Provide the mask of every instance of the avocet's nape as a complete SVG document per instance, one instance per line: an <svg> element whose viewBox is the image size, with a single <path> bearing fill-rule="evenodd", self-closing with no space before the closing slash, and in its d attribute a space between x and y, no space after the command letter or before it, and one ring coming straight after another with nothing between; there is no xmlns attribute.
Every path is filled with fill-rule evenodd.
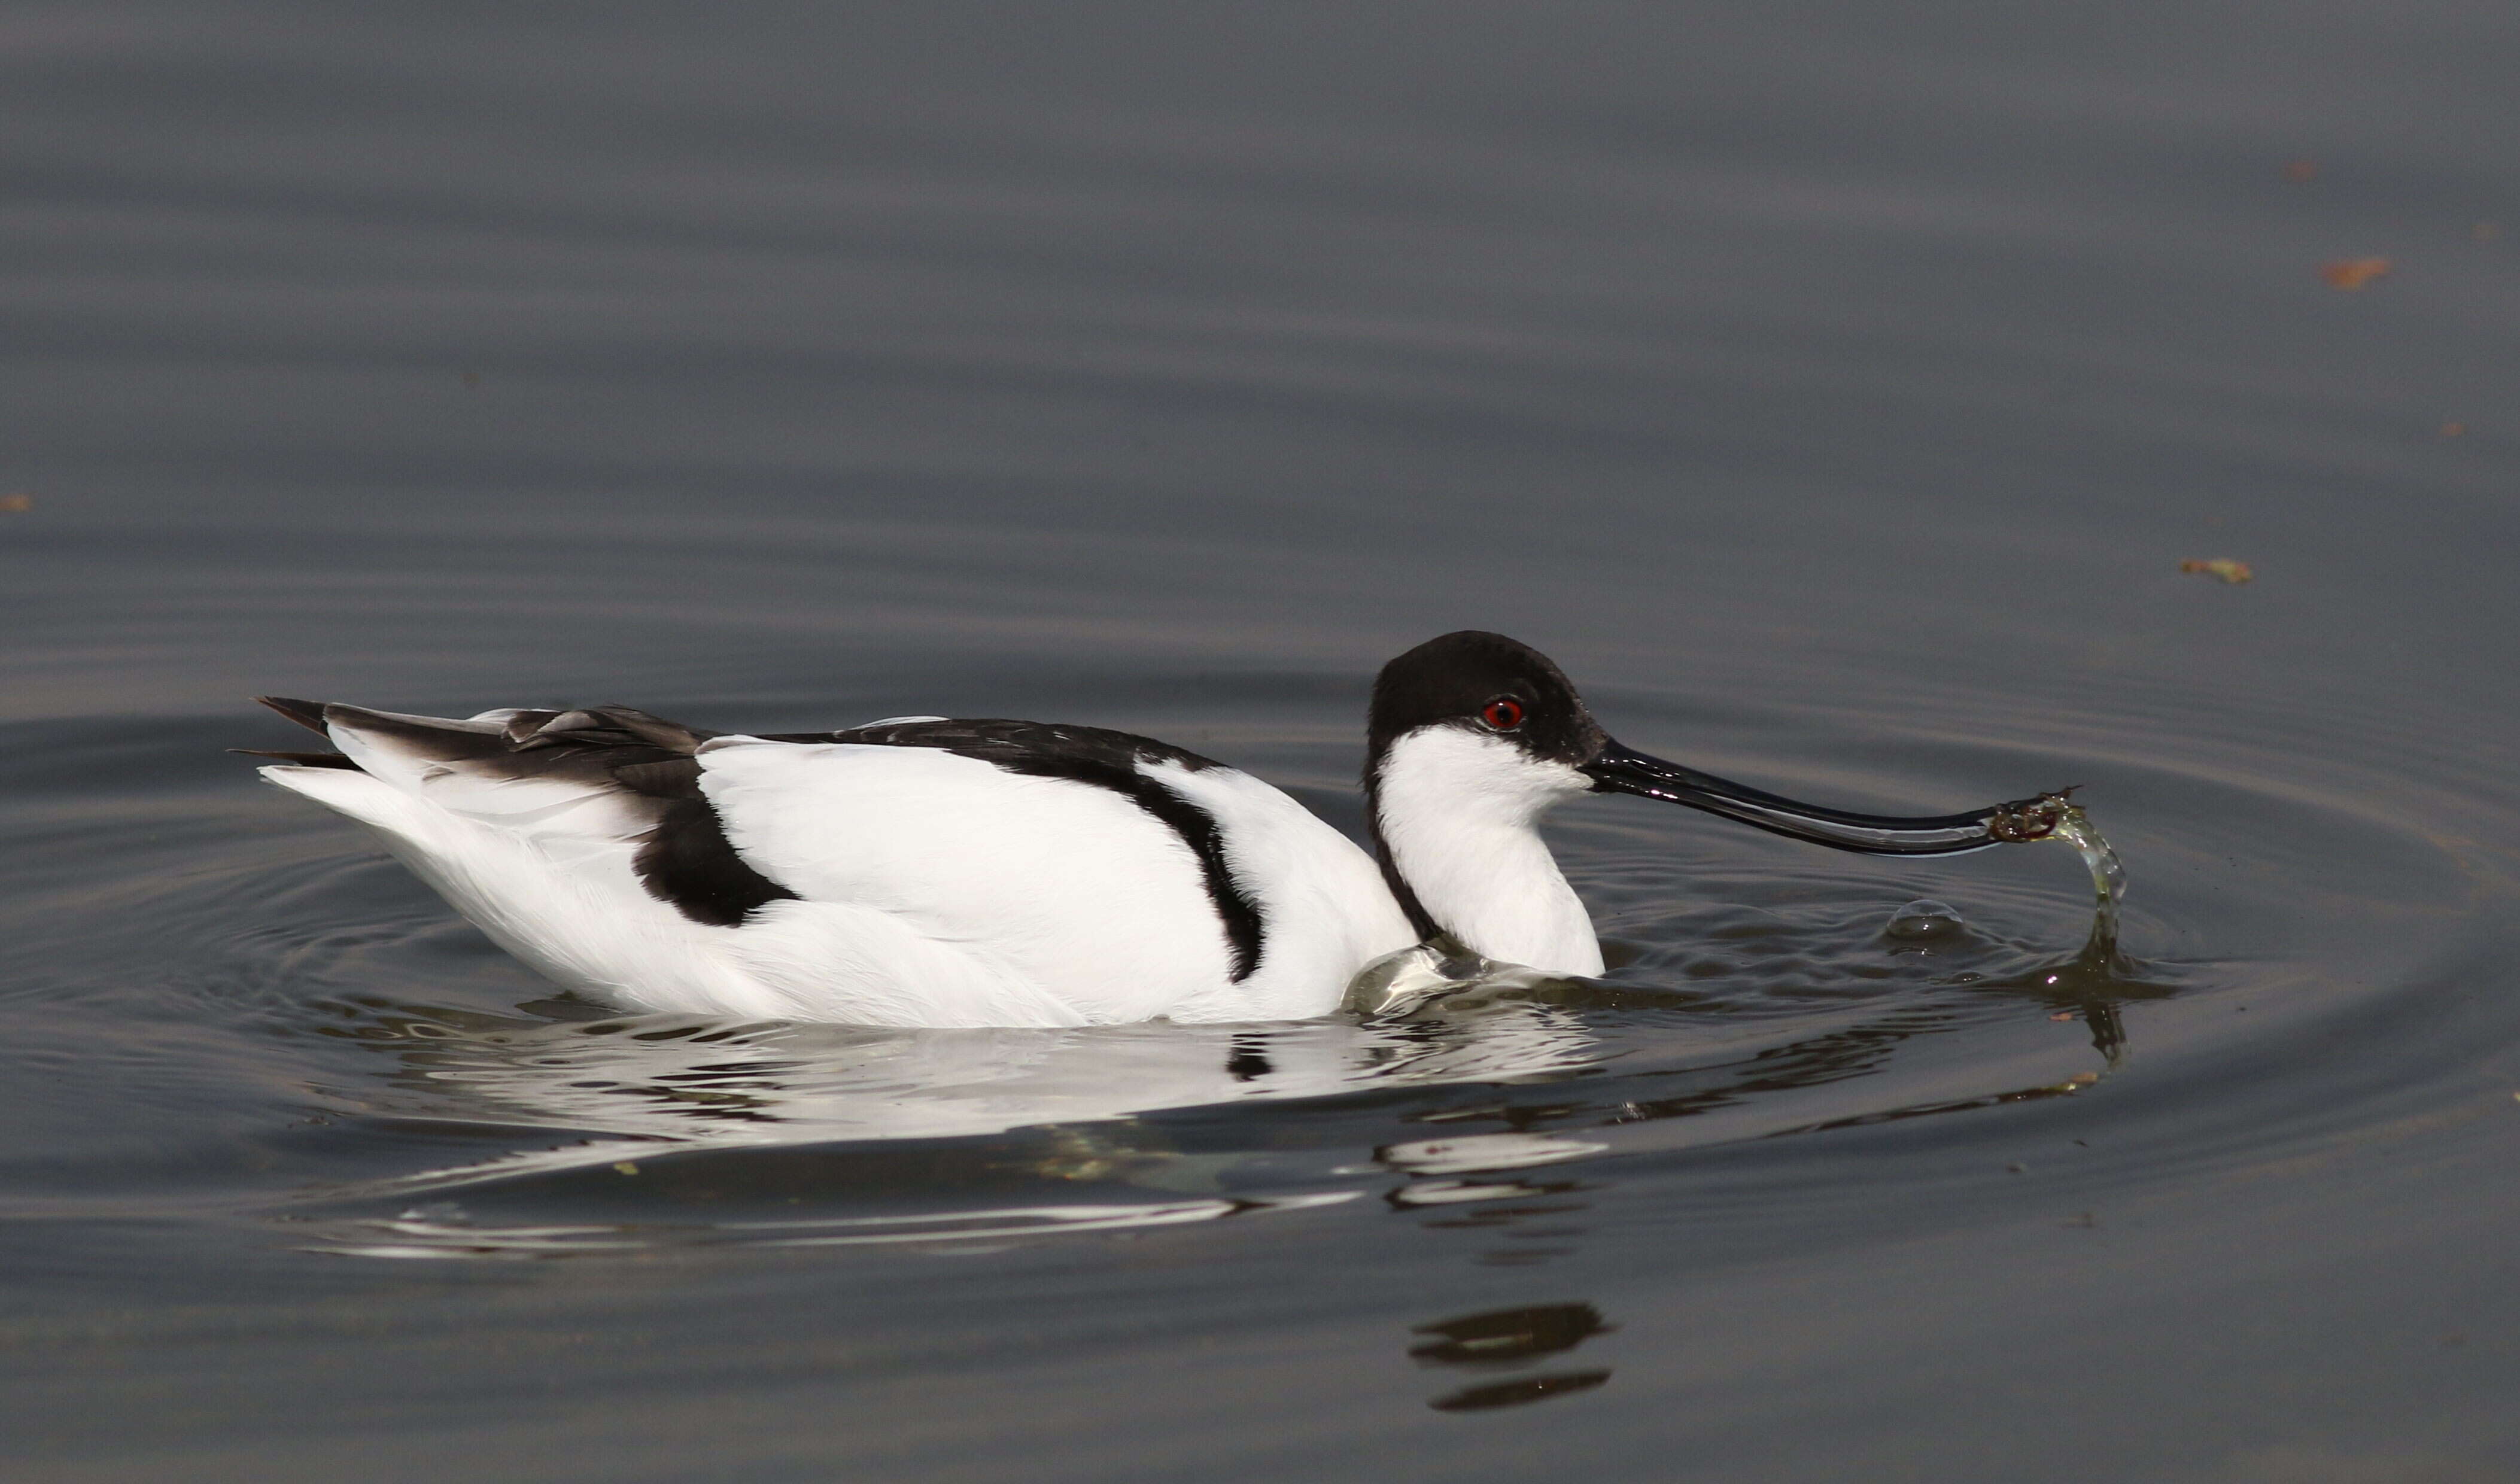
<svg viewBox="0 0 2520 1484"><path fill-rule="evenodd" d="M2016 805L1923 821L1854 815L1794 803L1622 748L1603 733L1555 664L1504 636L1464 631L1428 642L1386 665L1373 691L1365 780L1380 864L1279 790L1239 771L1141 736L1023 721L899 718L831 733L722 737L624 707L490 711L460 721L275 698L266 703L331 740L338 752L273 752L264 777L357 820L492 939L563 987L626 1009L912 1026L1059 1026L1167 1017L1210 1022L1327 1014L1362 967L1440 931L1489 958L1562 973L1599 973L1603 963L1587 916L1536 831L1547 808L1583 791L1623 791L1688 805L1839 848L1893 854L1952 853L2037 834L2053 824Z"/></svg>

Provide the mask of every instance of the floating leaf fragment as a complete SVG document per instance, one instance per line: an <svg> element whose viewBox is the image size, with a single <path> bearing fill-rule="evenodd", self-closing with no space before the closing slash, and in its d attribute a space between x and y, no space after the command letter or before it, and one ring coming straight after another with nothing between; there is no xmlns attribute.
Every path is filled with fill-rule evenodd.
<svg viewBox="0 0 2520 1484"><path fill-rule="evenodd" d="M29 493L19 492L17 493L0 494L0 513L11 514L22 514L31 511L34 505L34 497Z"/></svg>
<svg viewBox="0 0 2520 1484"><path fill-rule="evenodd" d="M2333 260L2322 264L2319 270L2320 277L2329 287L2342 291L2358 291L2393 271L2390 258L2376 256Z"/></svg>
<svg viewBox="0 0 2520 1484"><path fill-rule="evenodd" d="M2180 570L2183 573L2203 574L2213 576L2228 584L2244 584L2253 580L2254 572L2248 563L2228 558L2189 559L2181 562Z"/></svg>

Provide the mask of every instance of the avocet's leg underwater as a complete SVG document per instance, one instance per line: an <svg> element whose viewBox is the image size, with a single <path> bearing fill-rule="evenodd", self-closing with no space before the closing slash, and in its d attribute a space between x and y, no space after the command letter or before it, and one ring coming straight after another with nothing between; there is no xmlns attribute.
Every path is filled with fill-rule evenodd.
<svg viewBox="0 0 2520 1484"><path fill-rule="evenodd" d="M274 697L265 703L328 738L338 751L275 754L263 777L357 820L492 939L560 985L626 1009L914 1026L1082 1025L1164 1017L1214 1022L1326 1014L1367 964L1441 934L1488 959L1579 976L1603 969L1591 921L1537 832L1547 810L1584 792L1615 792L1685 805L1838 849L1889 855L1947 855L2052 833L2064 805L2052 795L1935 818L1878 817L1800 803L1623 747L1604 733L1556 664L1505 636L1464 630L1427 642L1387 663L1372 690L1365 772L1374 857L1270 786L1231 767L1150 739L1095 728L1004 719L898 718L828 733L721 736L623 707L495 710L453 720Z"/></svg>

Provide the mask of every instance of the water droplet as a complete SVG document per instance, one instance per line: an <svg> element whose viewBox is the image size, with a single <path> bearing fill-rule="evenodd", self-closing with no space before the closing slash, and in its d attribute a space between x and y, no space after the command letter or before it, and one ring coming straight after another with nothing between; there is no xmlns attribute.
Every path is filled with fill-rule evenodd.
<svg viewBox="0 0 2520 1484"><path fill-rule="evenodd" d="M1885 934L1894 939L1907 942L1941 941L1957 938L1966 930L1959 913L1948 904L1932 899L1918 899L1901 907L1890 918L1884 927Z"/></svg>

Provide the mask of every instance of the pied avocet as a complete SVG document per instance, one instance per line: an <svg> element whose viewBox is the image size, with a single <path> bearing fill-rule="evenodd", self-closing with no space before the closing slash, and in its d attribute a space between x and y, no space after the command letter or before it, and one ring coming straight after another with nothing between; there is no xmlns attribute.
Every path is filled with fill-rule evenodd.
<svg viewBox="0 0 2520 1484"><path fill-rule="evenodd" d="M907 1026L1063 1026L1149 1019L1238 1021L1326 1014L1365 965L1442 933L1488 959L1574 976L1601 973L1604 960L1587 913L1536 830L1547 809L1585 792L1618 792L1680 803L1837 849L1895 855L1955 854L2021 836L2024 804L1935 818L1888 818L1804 805L1625 748L1606 736L1558 666L1504 635L1465 630L1429 641L1388 662L1372 692L1364 782L1377 859L1260 779L1163 742L1098 728L997 719L895 718L825 734L719 736L625 707L494 710L457 721L268 697L265 703L329 737L338 753L280 753L263 777L356 819L487 935L558 984L625 1009Z"/></svg>

